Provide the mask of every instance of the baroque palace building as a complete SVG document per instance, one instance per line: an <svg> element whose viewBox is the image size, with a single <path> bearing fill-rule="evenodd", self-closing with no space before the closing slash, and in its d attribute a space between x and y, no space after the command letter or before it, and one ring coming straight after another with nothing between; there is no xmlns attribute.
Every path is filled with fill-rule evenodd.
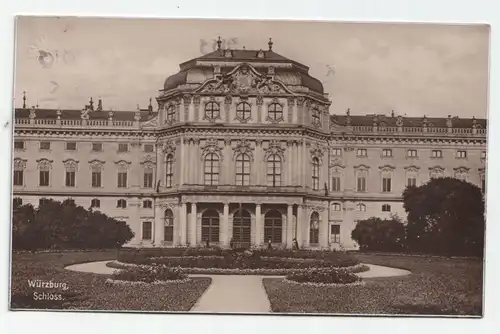
<svg viewBox="0 0 500 334"><path fill-rule="evenodd" d="M452 176L485 187L486 119L404 117L397 115L351 115L349 110L344 115L329 115L330 102L321 82L309 75L307 66L274 53L270 40L268 50L233 50L218 48L213 52L180 64L180 71L167 78L156 99L158 106L134 111L106 111L100 99L96 108L92 101L81 110L49 110L26 106L16 109L13 158L13 195L15 201L36 206L47 197L60 201L69 199L86 208L91 207L119 220L126 221L136 236L127 245L135 247L164 247L213 244L229 247L230 243L261 246L270 241L277 246L291 247L294 237L303 248L334 248L353 249L357 247L350 235L357 221L371 217L389 218L394 214L405 218L401 194L407 185L421 185L433 177Z"/></svg>

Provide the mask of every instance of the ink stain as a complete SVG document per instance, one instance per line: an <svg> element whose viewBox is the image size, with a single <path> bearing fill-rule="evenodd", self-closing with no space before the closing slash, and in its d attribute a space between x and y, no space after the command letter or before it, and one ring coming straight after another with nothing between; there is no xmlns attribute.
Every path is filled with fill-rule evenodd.
<svg viewBox="0 0 500 334"><path fill-rule="evenodd" d="M42 50L39 50L39 56L37 57L38 61L42 66L44 68L50 68L52 65L54 61L54 57L50 52Z"/></svg>
<svg viewBox="0 0 500 334"><path fill-rule="evenodd" d="M4 124L4 128L7 128L10 122L8 121L7 120Z"/></svg>

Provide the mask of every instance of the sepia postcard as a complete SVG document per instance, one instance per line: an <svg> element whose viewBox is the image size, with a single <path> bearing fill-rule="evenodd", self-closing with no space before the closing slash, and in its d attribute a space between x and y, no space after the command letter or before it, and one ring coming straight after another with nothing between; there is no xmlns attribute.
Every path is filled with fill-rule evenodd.
<svg viewBox="0 0 500 334"><path fill-rule="evenodd" d="M482 317L488 110L489 26L481 24L444 24L175 19L139 19L21 16L16 19L12 165L12 244L10 297L10 310L44 310L267 314L463 316Z"/></svg>

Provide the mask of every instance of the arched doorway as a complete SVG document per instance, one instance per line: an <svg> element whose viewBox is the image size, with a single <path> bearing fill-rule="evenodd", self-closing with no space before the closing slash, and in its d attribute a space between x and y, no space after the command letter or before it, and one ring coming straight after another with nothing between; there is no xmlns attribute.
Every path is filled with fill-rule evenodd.
<svg viewBox="0 0 500 334"><path fill-rule="evenodd" d="M234 244L238 244L242 247L246 247L250 246L251 238L251 215L247 210L241 209L235 212L233 216L233 240L232 240Z"/></svg>
<svg viewBox="0 0 500 334"><path fill-rule="evenodd" d="M202 229L201 234L202 240L205 244L208 240L209 243L214 242L219 242L219 232L220 222L219 213L215 210L206 210L202 215Z"/></svg>
<svg viewBox="0 0 500 334"><path fill-rule="evenodd" d="M267 244L270 238L272 243L282 243L282 214L277 210L270 210L265 214L264 229L264 240Z"/></svg>

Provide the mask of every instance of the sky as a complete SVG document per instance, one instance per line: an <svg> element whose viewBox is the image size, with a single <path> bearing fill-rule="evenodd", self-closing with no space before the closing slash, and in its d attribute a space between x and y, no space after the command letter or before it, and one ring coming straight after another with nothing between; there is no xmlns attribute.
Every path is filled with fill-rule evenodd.
<svg viewBox="0 0 500 334"><path fill-rule="evenodd" d="M397 115L439 117L453 116L464 117L486 117L488 105L489 29L488 25L461 25L315 22L307 21L284 21L147 19L23 17L17 20L16 40L15 105L21 108L23 91L26 91L27 106L37 105L41 108L82 109L92 96L94 101L102 97L104 110L134 110L147 107L149 99L157 97L167 77L178 72L180 63L213 51L218 35L231 49L267 49L269 38L274 39L273 51L308 66L311 75L321 80L331 100L330 114L344 114L349 107L351 114L390 114L393 109Z"/></svg>

